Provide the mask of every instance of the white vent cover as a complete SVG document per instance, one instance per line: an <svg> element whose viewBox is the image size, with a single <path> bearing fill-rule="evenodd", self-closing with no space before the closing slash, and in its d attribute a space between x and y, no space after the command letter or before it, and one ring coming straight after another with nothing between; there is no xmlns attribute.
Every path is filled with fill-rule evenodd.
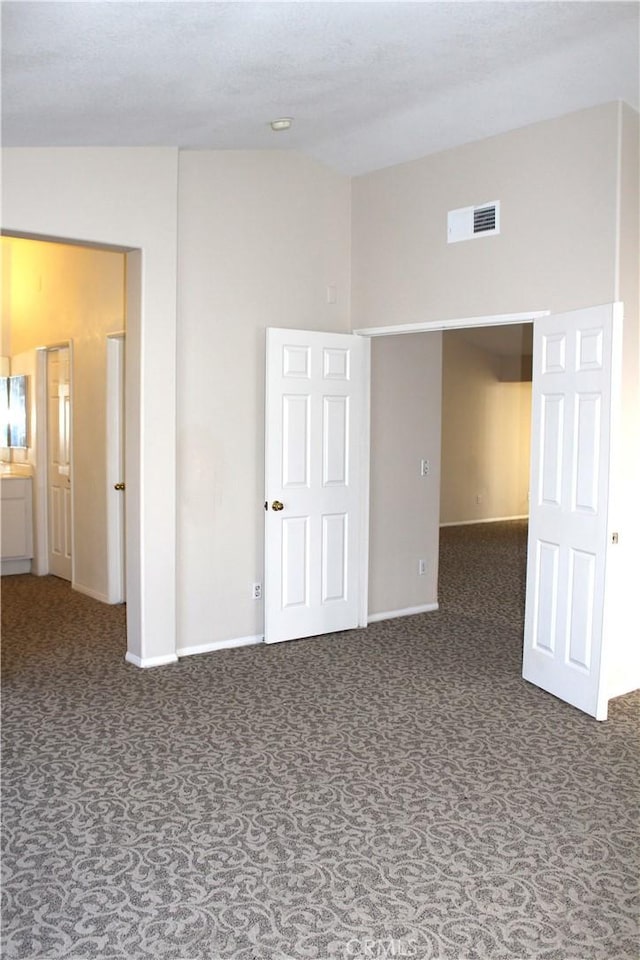
<svg viewBox="0 0 640 960"><path fill-rule="evenodd" d="M493 235L500 233L500 202L496 201L450 211L448 215L448 243L452 243L475 238Z"/></svg>

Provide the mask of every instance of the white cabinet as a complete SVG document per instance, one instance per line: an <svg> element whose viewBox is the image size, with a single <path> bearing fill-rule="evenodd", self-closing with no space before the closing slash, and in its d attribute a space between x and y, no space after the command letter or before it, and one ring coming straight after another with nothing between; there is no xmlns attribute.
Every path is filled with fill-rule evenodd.
<svg viewBox="0 0 640 960"><path fill-rule="evenodd" d="M30 572L33 553L32 488L32 481L30 477L12 476L4 476L0 478L1 502L1 534L0 538L1 552L1 575Z"/></svg>

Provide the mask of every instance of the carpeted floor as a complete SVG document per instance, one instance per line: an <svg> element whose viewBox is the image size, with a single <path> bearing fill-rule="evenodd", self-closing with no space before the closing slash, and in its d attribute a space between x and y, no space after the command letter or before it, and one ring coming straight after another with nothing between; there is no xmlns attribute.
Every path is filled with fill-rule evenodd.
<svg viewBox="0 0 640 960"><path fill-rule="evenodd" d="M124 663L124 611L93 602L54 578L10 577L3 580L4 781L3 958L220 960L413 957L417 960L530 960L638 960L638 695L613 702L608 722L600 724L520 680L525 548L524 525L515 523L443 530L441 612L374 624L367 630L271 646L248 647L187 659L176 665L144 672Z"/></svg>

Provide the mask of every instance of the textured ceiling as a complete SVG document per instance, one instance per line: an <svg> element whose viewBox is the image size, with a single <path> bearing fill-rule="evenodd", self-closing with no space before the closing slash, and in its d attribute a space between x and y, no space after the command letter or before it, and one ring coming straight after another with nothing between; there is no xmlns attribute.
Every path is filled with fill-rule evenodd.
<svg viewBox="0 0 640 960"><path fill-rule="evenodd" d="M175 145L187 148L296 149L351 175L372 170L599 103L623 98L638 110L638 4L634 2L412 2L20 2L2 2L2 136L6 146L132 145ZM278 116L294 116L293 130L274 135L267 122Z"/></svg>

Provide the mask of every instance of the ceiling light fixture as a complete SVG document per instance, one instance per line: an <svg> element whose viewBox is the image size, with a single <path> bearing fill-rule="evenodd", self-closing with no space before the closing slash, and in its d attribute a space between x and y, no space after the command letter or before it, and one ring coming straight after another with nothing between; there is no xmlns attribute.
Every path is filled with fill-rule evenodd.
<svg viewBox="0 0 640 960"><path fill-rule="evenodd" d="M288 130L292 126L293 118L288 118L286 117L273 120L270 124L272 130L276 132Z"/></svg>

